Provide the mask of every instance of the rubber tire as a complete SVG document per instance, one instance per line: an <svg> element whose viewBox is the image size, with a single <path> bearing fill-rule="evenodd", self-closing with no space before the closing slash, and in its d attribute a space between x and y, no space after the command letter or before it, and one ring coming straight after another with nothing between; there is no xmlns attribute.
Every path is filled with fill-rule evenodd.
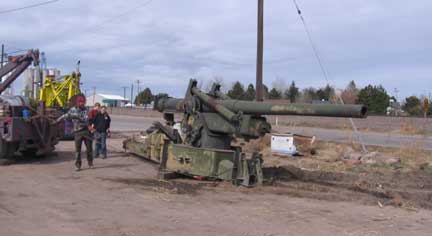
<svg viewBox="0 0 432 236"><path fill-rule="evenodd" d="M7 143L5 143L3 139L0 139L0 159L9 159L8 156L9 153L10 155L9 146Z"/></svg>
<svg viewBox="0 0 432 236"><path fill-rule="evenodd" d="M0 139L0 164L3 165L10 163L13 158L15 153L17 150L17 145L14 143L7 143L2 139Z"/></svg>

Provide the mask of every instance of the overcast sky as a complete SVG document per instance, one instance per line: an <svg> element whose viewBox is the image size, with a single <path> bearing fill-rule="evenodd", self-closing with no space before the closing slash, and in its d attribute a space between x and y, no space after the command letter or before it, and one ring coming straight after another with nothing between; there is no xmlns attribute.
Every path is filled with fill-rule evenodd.
<svg viewBox="0 0 432 236"><path fill-rule="evenodd" d="M256 0L221 0L215 1L193 0L153 0L148 4L143 0L61 0L56 3L6 14L0 14L0 41L5 44L6 52L26 48L38 48L46 53L48 66L61 69L64 74L74 70L76 60L80 59L84 91L96 86L98 92L123 95L122 85L130 87L132 82L139 79L142 87L150 87L154 93L166 92L174 96L182 96L190 78L209 80L215 77L222 77L227 85L237 80L246 84L255 82L256 38ZM358 0L347 1L335 0L297 0L319 51L330 74L330 84L343 89L351 79L359 85L382 84L392 96L395 88L399 88L399 97L432 93L432 1L423 0L411 1L389 0L374 1ZM285 81L288 85L293 79L302 88L312 86L324 86L327 82L322 74L292 1L286 0L265 0L264 82L271 86L274 80ZM36 3L44 0L0 1L0 11Z"/></svg>

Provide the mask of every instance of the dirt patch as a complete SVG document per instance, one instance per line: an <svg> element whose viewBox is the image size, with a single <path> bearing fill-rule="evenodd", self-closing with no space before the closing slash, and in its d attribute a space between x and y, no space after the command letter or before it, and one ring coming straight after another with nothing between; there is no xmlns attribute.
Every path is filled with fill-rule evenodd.
<svg viewBox="0 0 432 236"><path fill-rule="evenodd" d="M424 171L410 172L393 172L391 171L370 173L360 169L349 172L332 172L316 170L309 170L303 169L293 166L283 166L275 168L265 168L264 173L269 180L268 184L278 187L270 191L279 194L285 194L299 197L303 197L334 201L358 201L369 204L375 204L378 202L383 205L389 205L407 208L421 208L432 209L432 175Z"/></svg>
<svg viewBox="0 0 432 236"><path fill-rule="evenodd" d="M15 213L7 207L0 203L0 213L2 211L12 215Z"/></svg>
<svg viewBox="0 0 432 236"><path fill-rule="evenodd" d="M389 205L408 209L421 208L432 209L432 165L432 152L424 150L421 143L409 143L397 148L388 148L368 146L369 154L362 154L360 146L353 144L341 144L320 141L313 144L314 154L308 151L312 147L302 148L300 157L294 157L286 155L276 155L271 153L269 135L244 145L246 152L259 151L263 153L264 163L263 171L267 185L271 185L270 189L260 189L259 191L267 191L277 194L333 201L353 201L382 206ZM348 153L353 156L353 160L344 159ZM364 157L370 157L365 162L358 161ZM390 162L387 160L400 160Z"/></svg>
<svg viewBox="0 0 432 236"><path fill-rule="evenodd" d="M369 169L363 170L358 165L351 168L349 174L329 170L321 173L316 170L301 167L287 168L287 161L299 164L307 158L294 159L281 157L279 166L265 168L265 172L272 171L275 178L262 187L251 188L237 187L227 182L204 182L188 179L178 179L167 181L156 180L157 172L156 168L140 158L109 152L107 160L95 159L96 168L78 172L74 170L73 142L62 142L57 146L58 156L49 157L36 164L32 162L0 167L0 235L16 236L31 235L61 235L106 236L129 235L227 235L271 235L412 235L430 235L432 211L422 210L414 212L385 205L410 204L405 201L411 196L399 195L378 196L351 188L356 182L360 189L372 189L378 192L401 189L403 193L415 189L429 191L432 184L427 169L409 173L402 172L392 175L385 173L370 173ZM110 145L118 145L122 141L109 138ZM426 196L422 193L418 196Z"/></svg>
<svg viewBox="0 0 432 236"><path fill-rule="evenodd" d="M217 184L217 182L200 182L189 180L191 181L185 180L167 180L146 178L142 179L138 178L99 178L104 181L109 181L123 184L137 187L141 189L146 190L154 191L159 193L178 194L196 195L200 192L198 191L205 188L208 190L209 187L215 187Z"/></svg>

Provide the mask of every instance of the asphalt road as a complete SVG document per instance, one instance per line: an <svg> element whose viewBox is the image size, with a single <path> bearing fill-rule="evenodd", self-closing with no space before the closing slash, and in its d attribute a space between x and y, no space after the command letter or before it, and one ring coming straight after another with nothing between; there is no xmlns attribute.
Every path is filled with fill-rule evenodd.
<svg viewBox="0 0 432 236"><path fill-rule="evenodd" d="M432 136L412 135L407 135L391 133L365 132L360 132L365 145L370 145L388 147L399 147L404 144L417 143L425 149L432 150ZM344 130L328 129L309 127L300 127L280 126L278 127L273 127L273 132L291 132L303 135L313 136L314 135L320 140L338 142L354 142L358 143L359 138L353 132ZM112 131L139 131L147 129L156 120L162 121L163 120L152 117L146 117L126 116L112 115Z"/></svg>

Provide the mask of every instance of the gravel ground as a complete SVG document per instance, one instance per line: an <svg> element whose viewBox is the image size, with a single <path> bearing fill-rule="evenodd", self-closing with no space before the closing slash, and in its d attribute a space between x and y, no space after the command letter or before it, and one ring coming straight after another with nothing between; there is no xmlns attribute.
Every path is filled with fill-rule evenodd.
<svg viewBox="0 0 432 236"><path fill-rule="evenodd" d="M48 235L99 236L166 235L239 235L249 236L292 235L429 235L432 224L432 211L420 209L415 212L390 206L366 205L353 201L327 201L308 198L301 198L284 194L283 187L270 186L250 189L219 183L202 182L191 180L160 181L156 178L157 170L155 165L138 158L118 152L122 139L114 138L109 140L110 154L107 160L96 159L95 164L96 168L75 172L73 165L73 143L64 141L57 146L57 154L40 159L34 159L7 166L0 166L0 235L15 236L44 236Z"/></svg>

